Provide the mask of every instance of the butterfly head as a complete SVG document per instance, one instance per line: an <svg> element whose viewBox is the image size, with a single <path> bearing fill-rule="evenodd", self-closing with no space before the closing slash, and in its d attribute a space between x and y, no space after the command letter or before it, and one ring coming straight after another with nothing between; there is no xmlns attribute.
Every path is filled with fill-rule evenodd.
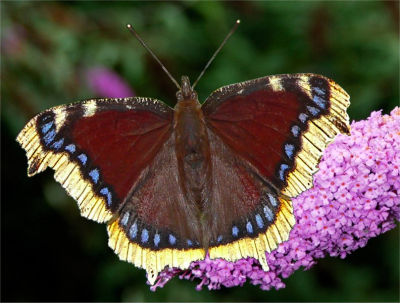
<svg viewBox="0 0 400 303"><path fill-rule="evenodd" d="M198 98L197 92L192 89L189 78L186 76L182 76L182 82L180 90L177 92L177 96L178 102L189 100L197 100Z"/></svg>

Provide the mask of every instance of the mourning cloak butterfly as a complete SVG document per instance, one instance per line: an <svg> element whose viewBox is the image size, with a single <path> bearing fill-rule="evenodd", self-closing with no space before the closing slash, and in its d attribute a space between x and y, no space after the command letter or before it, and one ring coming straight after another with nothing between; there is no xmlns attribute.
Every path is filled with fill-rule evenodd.
<svg viewBox="0 0 400 303"><path fill-rule="evenodd" d="M339 133L349 134L348 116L345 109L349 106L349 95L330 79L315 74L296 74L265 77L223 87L217 90L201 105L195 92L190 85L188 77L182 77L182 84L177 94L178 102L173 109L156 99L138 97L118 99L93 99L52 108L35 116L18 135L17 140L26 151L29 164L28 175L33 176L49 167L55 169L55 178L78 203L82 216L100 222L108 222L109 244L122 259L147 270L149 280L153 285L159 272L166 267L187 268L192 261L203 259L208 251L210 258L223 258L230 261L251 257L258 259L264 270L268 270L265 252L270 252L289 237L289 233L295 223L291 199L312 186L312 177L324 148Z"/></svg>

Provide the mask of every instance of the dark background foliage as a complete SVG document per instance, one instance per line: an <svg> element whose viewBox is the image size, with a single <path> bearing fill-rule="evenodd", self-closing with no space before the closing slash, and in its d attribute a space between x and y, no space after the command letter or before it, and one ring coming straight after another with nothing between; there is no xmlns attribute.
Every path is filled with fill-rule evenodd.
<svg viewBox="0 0 400 303"><path fill-rule="evenodd" d="M195 283L175 278L163 289L151 293L145 282L145 272L119 259L108 246L105 226L80 217L76 204L54 180L50 170L32 178L26 177L26 156L15 140L16 135L35 114L50 107L98 96L88 86L84 73L87 68L104 67L114 71L129 83L138 96L158 98L171 105L175 103L176 88L159 66L124 27L131 22L147 43L178 81L181 75L187 75L194 81L236 20L241 19L240 27L217 57L197 86L200 100L204 100L214 90L225 85L274 74L308 72L322 74L335 80L350 94L352 103L349 110L351 120L366 119L372 111L383 109L387 114L399 103L399 22L397 1L302 2L94 2L90 1L74 2L13 1L1 3L1 98L2 174L1 279L2 301L295 301L399 301L399 228L371 240L366 246L344 259L326 257L308 271L298 271L285 281L287 288L280 290L262 291L256 286L247 284L242 288L195 291Z"/></svg>

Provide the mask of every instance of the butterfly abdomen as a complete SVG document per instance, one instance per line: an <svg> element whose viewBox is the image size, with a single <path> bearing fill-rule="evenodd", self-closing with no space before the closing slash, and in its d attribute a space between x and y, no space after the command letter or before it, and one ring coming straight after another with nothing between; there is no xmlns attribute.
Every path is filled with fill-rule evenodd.
<svg viewBox="0 0 400 303"><path fill-rule="evenodd" d="M178 161L178 167L181 186L186 194L186 198L195 202L201 210L210 177L211 164L209 143L204 118L199 101L192 99L188 100L180 101L175 108L174 123L174 129L176 149L176 154Z"/></svg>

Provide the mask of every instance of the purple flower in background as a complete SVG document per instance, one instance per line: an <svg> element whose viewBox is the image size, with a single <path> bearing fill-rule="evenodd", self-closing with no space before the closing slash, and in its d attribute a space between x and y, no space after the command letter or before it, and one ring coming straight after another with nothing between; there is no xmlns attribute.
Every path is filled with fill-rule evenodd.
<svg viewBox="0 0 400 303"><path fill-rule="evenodd" d="M23 26L19 25L15 25L11 27L5 28L3 34L1 38L1 50L7 55L15 57L21 54L25 48L26 44L26 32Z"/></svg>
<svg viewBox="0 0 400 303"><path fill-rule="evenodd" d="M264 272L256 259L250 258L243 259L233 263L222 259L210 260L207 255L205 260L193 262L188 270L166 269L160 274L155 285L151 287L153 291L163 286L172 278L179 274L180 278L190 279L199 278L202 282L195 288L200 291L203 285L207 285L208 289L218 289L222 286L228 287L241 286L248 280L264 290L285 288L281 278L287 278L302 266L307 270L316 263L316 259L328 256L338 256L342 258L358 248L366 246L367 240L396 227L395 220L400 221L400 108L396 107L390 115L383 115L379 112L373 112L367 120L351 123L351 136L339 135L334 142L328 146L319 165L319 170L314 176L314 187L293 199L294 214L297 222L290 234L289 240L280 244L276 250L266 255L270 271Z"/></svg>
<svg viewBox="0 0 400 303"><path fill-rule="evenodd" d="M131 97L135 96L135 94L128 84L117 74L113 71L109 69L102 67L97 67L86 70L86 78L89 86L94 93L101 97L110 98L120 98Z"/></svg>

